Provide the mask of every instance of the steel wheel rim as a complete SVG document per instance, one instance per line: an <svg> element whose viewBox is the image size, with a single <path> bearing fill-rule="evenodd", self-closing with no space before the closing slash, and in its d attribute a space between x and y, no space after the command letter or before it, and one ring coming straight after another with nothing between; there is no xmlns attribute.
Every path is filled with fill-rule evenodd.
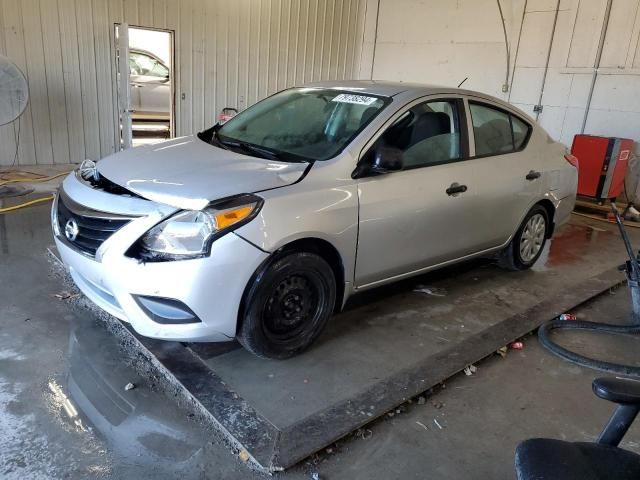
<svg viewBox="0 0 640 480"><path fill-rule="evenodd" d="M280 343L285 343L297 337L304 331L315 326L321 316L323 303L325 298L319 278L311 272L295 272L284 277L274 289L266 300L263 311L263 322L265 334L273 341Z"/></svg>
<svg viewBox="0 0 640 480"><path fill-rule="evenodd" d="M525 225L520 240L520 256L523 261L528 263L535 259L540 252L544 243L546 231L546 221L543 215L538 213L529 218L529 219Z"/></svg>

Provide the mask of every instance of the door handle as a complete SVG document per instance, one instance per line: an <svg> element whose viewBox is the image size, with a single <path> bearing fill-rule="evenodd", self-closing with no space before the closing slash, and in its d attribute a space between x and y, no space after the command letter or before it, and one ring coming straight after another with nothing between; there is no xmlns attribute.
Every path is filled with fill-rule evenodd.
<svg viewBox="0 0 640 480"><path fill-rule="evenodd" d="M541 173L540 172L531 170L526 176L525 178L529 181L532 181L540 177L541 175Z"/></svg>
<svg viewBox="0 0 640 480"><path fill-rule="evenodd" d="M468 188L467 187L466 185L461 185L456 182L455 182L450 185L450 187L446 189L446 194L450 196L457 196L458 194L466 192Z"/></svg>

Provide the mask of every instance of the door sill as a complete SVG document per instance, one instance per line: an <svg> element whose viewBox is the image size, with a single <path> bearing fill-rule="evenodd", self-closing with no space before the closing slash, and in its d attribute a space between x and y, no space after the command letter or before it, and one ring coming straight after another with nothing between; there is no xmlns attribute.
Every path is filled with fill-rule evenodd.
<svg viewBox="0 0 640 480"><path fill-rule="evenodd" d="M421 274L447 266L489 254L498 251L506 246L510 240L510 238L506 243L457 258L408 272L396 275L362 285L354 287L354 292L360 292L365 290L383 285Z"/></svg>

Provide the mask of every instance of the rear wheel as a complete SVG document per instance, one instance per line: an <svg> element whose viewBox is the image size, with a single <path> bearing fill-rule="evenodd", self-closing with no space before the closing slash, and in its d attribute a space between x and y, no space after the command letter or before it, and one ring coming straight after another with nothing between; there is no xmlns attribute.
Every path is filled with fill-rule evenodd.
<svg viewBox="0 0 640 480"><path fill-rule="evenodd" d="M259 272L248 292L246 299L244 314L240 321L238 340L247 350L261 357L279 359L291 357L303 351L317 338L324 328L333 310L336 297L336 284L332 269L324 259L316 254L304 252L288 253L271 262Z"/></svg>
<svg viewBox="0 0 640 480"><path fill-rule="evenodd" d="M510 270L524 270L530 268L537 260L542 252L546 243L549 221L548 214L545 208L540 205L535 205L529 212L523 221L520 227L507 247L499 254L499 265L504 268Z"/></svg>

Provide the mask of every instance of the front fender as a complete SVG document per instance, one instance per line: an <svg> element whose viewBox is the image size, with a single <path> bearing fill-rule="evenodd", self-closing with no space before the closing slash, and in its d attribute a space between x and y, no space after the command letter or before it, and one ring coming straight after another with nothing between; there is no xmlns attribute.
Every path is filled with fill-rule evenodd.
<svg viewBox="0 0 640 480"><path fill-rule="evenodd" d="M305 181L290 187L259 193L265 200L262 210L254 220L236 230L235 233L266 252L273 252L296 240L315 238L328 242L337 250L343 263L345 280L350 283L353 279L358 229L358 211L357 188L355 184L328 188L311 188Z"/></svg>

